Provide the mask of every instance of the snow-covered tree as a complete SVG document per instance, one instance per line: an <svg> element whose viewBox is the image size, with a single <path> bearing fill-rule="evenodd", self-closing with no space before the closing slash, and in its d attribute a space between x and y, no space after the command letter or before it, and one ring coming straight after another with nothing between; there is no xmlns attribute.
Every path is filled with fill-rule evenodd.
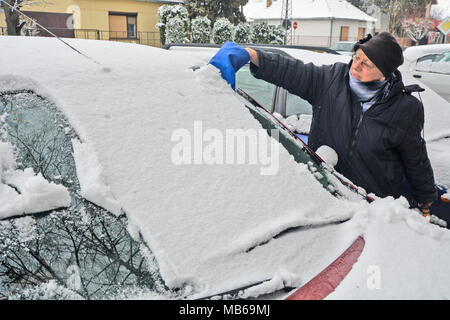
<svg viewBox="0 0 450 320"><path fill-rule="evenodd" d="M213 23L219 18L226 18L234 24L236 24L239 22L245 22L245 17L242 11L242 7L248 3L248 0L185 0L184 4L189 12L190 19L194 19L198 16L207 16Z"/></svg>
<svg viewBox="0 0 450 320"><path fill-rule="evenodd" d="M22 28L28 23L32 24L32 22L28 22L28 19L24 17L19 13L24 6L29 5L36 5L49 2L46 0L1 0L1 7L4 11L7 28L8 35L22 35ZM14 9L10 8L13 7Z"/></svg>
<svg viewBox="0 0 450 320"><path fill-rule="evenodd" d="M188 13L185 7L181 5L162 5L158 10L157 14L158 18L158 22L156 26L160 31L160 37L161 43L166 44L166 25L171 19L175 17L179 17L183 22L187 33L189 26L189 22Z"/></svg>
<svg viewBox="0 0 450 320"><path fill-rule="evenodd" d="M269 26L269 43L272 44L284 44L284 40L286 32L286 30L280 26Z"/></svg>
<svg viewBox="0 0 450 320"><path fill-rule="evenodd" d="M402 26L407 36L412 40L418 45L420 40L426 38L427 38L429 31L434 28L434 23L431 21L426 20L422 19L419 19L415 20L407 20L403 22Z"/></svg>
<svg viewBox="0 0 450 320"><path fill-rule="evenodd" d="M252 39L253 43L263 44L267 44L269 43L270 35L269 27L266 21L259 21L254 24L252 34Z"/></svg>
<svg viewBox="0 0 450 320"><path fill-rule="evenodd" d="M233 41L237 43L250 43L251 41L251 34L250 25L247 23L241 22L234 28L233 35Z"/></svg>
<svg viewBox="0 0 450 320"><path fill-rule="evenodd" d="M191 34L192 42L195 43L210 43L211 31L211 21L205 16L201 17L198 17L192 20L191 25Z"/></svg>
<svg viewBox="0 0 450 320"><path fill-rule="evenodd" d="M226 42L227 41L231 41L232 39L232 25L228 19L226 18L220 18L214 23L213 30L213 42L216 44L222 44Z"/></svg>
<svg viewBox="0 0 450 320"><path fill-rule="evenodd" d="M187 43L189 42L188 35L188 31L185 22L179 17L177 16L172 18L166 23L165 28L165 44L172 43Z"/></svg>

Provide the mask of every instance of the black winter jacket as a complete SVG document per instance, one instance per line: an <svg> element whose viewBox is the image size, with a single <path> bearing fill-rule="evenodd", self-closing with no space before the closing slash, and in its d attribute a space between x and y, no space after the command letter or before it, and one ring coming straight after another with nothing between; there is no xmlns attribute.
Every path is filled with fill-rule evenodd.
<svg viewBox="0 0 450 320"><path fill-rule="evenodd" d="M421 135L424 122L423 104L410 94L411 87L404 87L399 70L395 71L395 80L391 87L389 94L373 105L364 113L349 85L349 71L351 64L338 63L318 67L310 63L306 64L291 57L258 50L259 67L251 63L250 69L254 76L284 88L290 92L308 101L313 107L313 115L308 144L315 150L325 144L336 151L338 155L336 170L370 193L372 192L381 197L389 196L400 197L402 181L405 176L412 189L413 196L417 202L424 203L436 200L437 196L432 168L428 158L425 143Z"/></svg>

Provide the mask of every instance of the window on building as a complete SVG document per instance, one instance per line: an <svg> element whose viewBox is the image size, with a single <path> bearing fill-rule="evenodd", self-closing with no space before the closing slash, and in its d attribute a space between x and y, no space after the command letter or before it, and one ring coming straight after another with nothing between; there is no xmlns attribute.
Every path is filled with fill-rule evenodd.
<svg viewBox="0 0 450 320"><path fill-rule="evenodd" d="M359 27L358 30L358 36L357 40L359 40L365 37L365 34L366 30L365 32L366 29L362 27Z"/></svg>
<svg viewBox="0 0 450 320"><path fill-rule="evenodd" d="M340 41L348 41L349 31L349 27L347 26L342 26L341 28L340 37Z"/></svg>
<svg viewBox="0 0 450 320"><path fill-rule="evenodd" d="M123 39L132 39L137 37L137 14L115 13L109 13L109 24L110 38Z"/></svg>

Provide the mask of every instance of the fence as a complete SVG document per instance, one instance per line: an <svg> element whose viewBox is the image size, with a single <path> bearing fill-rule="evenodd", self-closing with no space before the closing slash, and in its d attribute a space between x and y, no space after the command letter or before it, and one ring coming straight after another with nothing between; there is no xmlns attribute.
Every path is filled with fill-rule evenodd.
<svg viewBox="0 0 450 320"><path fill-rule="evenodd" d="M74 34L75 38L85 39L117 41L121 42L134 43L151 46L158 47L162 47L160 39L160 32L155 32L137 31L135 37L129 37L126 31L123 32L119 31L106 31L94 29L74 29Z"/></svg>

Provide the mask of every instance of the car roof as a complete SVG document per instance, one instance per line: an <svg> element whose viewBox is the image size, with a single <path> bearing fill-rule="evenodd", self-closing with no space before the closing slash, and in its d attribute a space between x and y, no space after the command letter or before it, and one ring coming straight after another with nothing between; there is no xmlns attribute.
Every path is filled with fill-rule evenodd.
<svg viewBox="0 0 450 320"><path fill-rule="evenodd" d="M428 54L440 53L450 51L450 44L432 44L430 45L422 45L411 47L406 48L403 53L405 59L412 61L416 60L421 57Z"/></svg>

